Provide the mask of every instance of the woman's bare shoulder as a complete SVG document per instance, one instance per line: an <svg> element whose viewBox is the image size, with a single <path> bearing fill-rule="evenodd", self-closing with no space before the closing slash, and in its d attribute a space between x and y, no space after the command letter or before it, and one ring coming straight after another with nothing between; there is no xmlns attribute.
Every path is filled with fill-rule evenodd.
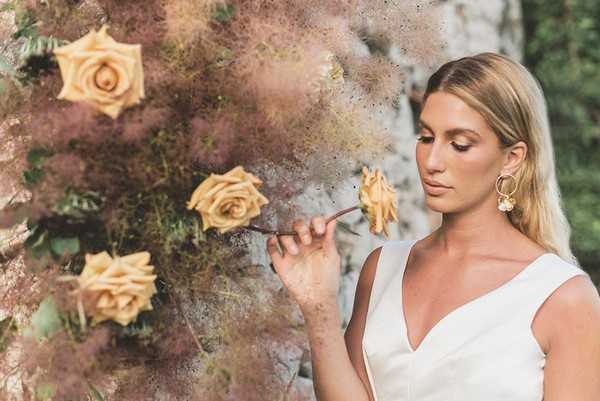
<svg viewBox="0 0 600 401"><path fill-rule="evenodd" d="M588 273L581 268L556 257L561 268L571 268L577 273L562 283L548 296L538 313L540 318L550 323L549 337L550 351L553 344L559 344L566 338L571 338L573 334L573 328L577 326L589 325L591 319L595 321L596 327L600 327L600 295L598 289L591 279Z"/></svg>

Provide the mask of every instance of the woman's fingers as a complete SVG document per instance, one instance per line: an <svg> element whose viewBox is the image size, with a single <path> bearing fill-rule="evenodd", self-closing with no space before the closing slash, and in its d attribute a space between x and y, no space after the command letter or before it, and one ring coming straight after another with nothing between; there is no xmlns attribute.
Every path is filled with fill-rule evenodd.
<svg viewBox="0 0 600 401"><path fill-rule="evenodd" d="M326 231L325 218L322 216L316 216L311 219L311 225L317 235L323 235Z"/></svg>
<svg viewBox="0 0 600 401"><path fill-rule="evenodd" d="M333 241L336 221L334 220L326 224L326 220L324 216L316 216L311 219L311 227L309 228L305 221L298 219L293 222L293 229L300 240L300 244L297 243L296 235L272 235L267 241L267 249L273 261L276 266L280 264L286 256L286 253L294 256L300 254L301 249L305 246L309 246L312 244L319 245L313 241L318 238L319 242L323 241L330 243ZM315 237L311 233L311 229Z"/></svg>
<svg viewBox="0 0 600 401"><path fill-rule="evenodd" d="M337 224L337 220L333 219L328 223L326 227L325 240L326 242L330 243L334 242L334 238L335 230Z"/></svg>
<svg viewBox="0 0 600 401"><path fill-rule="evenodd" d="M272 260L275 267L277 273L279 273L278 268L282 264L283 256L280 252L277 237L273 235L273 236L269 237L267 241L267 250Z"/></svg>
<svg viewBox="0 0 600 401"><path fill-rule="evenodd" d="M283 236L279 236L279 240L281 244L282 244L286 251L292 255L296 255L299 253L299 249L294 238L294 236L288 235L281 235Z"/></svg>
<svg viewBox="0 0 600 401"><path fill-rule="evenodd" d="M299 219L300 220L295 220L293 224L293 230L297 232L297 234L301 241L303 245L310 245L312 241L312 237L309 229L305 222L303 220Z"/></svg>

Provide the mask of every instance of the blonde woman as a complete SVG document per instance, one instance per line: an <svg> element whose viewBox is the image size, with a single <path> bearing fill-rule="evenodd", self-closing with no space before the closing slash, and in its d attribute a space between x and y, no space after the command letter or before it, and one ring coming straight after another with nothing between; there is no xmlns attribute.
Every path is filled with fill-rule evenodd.
<svg viewBox="0 0 600 401"><path fill-rule="evenodd" d="M579 265L569 249L570 229L562 209L553 156L553 149L543 93L538 83L523 65L498 54L484 53L443 64L429 79L420 116L416 160L428 207L443 214L441 226L425 238L387 241L368 255L358 279L352 317L342 337L336 297L339 287L340 259L334 239L335 219L326 225L322 216L312 218L309 225L302 220L294 221L295 236L270 237L266 244L276 272L299 305L304 316L311 346L314 386L318 401L600 401L600 297L588 274Z"/></svg>

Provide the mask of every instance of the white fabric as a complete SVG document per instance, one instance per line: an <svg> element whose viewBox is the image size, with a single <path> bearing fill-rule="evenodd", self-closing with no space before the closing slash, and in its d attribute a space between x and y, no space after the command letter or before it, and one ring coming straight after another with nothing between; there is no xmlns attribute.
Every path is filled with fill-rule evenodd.
<svg viewBox="0 0 600 401"><path fill-rule="evenodd" d="M575 275L588 274L582 269L565 261L554 253L544 253L506 283L452 311L434 326L414 352L409 344L402 305L402 280L409 252L417 239L385 241L381 251L371 293L363 341L363 355L375 401L541 401L543 397L543 370L546 358L530 328L536 312L548 296L564 282Z"/></svg>

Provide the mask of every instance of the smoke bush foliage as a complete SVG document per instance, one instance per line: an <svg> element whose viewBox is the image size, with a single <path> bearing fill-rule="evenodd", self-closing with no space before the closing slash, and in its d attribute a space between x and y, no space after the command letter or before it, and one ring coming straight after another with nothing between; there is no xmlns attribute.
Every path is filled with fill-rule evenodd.
<svg viewBox="0 0 600 401"><path fill-rule="evenodd" d="M366 163L381 156L389 144L389 133L373 116L382 103L391 104L402 88L402 69L383 54L387 40L408 42L402 53L428 60L439 39L425 25L422 5L346 0L283 1L279 0L175 0L13 1L3 6L3 12L14 12L17 30L13 37L50 38L73 42L105 21L115 41L141 44L146 98L114 120L84 104L55 99L63 84L52 53L22 60L27 68L0 75L0 116L17 121L3 130L14 146L15 160L3 170L21 175L32 199L8 205L0 217L4 227L25 221L31 233L25 244L26 267L0 302L0 309L16 312L26 306L34 308L52 294L62 329L42 340L24 336L31 312L20 318L0 321L0 350L14 350L2 353L0 399L10 399L9 378L19 378L23 395L32 399L50 397L55 401L81 399L88 395L96 399L151 400L165 393L174 399L233 400L284 400L296 367L285 366L276 350L306 347L296 310L283 291L275 287L268 267L252 265L246 249L247 233L241 230L220 235L212 231L203 232L198 215L185 208L192 190L211 173L223 173L240 164L250 170L272 165L286 166L285 172L266 181L261 191L269 198L271 211L258 216L258 224L289 226L295 209L285 210L277 205L312 183L332 187L339 178L353 174L357 162ZM152 309L124 328L108 320L83 331L70 285L56 278L82 272L85 254L105 251L121 255L147 250L152 256L158 292L152 299ZM362 46L380 55L366 58L356 50ZM19 335L12 334L15 320L20 324ZM371 21L380 21L377 31L370 28ZM419 29L419 40L411 40Z"/></svg>

